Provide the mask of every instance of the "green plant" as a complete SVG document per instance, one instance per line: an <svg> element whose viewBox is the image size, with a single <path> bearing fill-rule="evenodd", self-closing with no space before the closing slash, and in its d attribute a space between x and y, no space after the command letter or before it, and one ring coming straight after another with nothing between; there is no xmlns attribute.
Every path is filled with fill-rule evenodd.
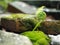
<svg viewBox="0 0 60 45"><path fill-rule="evenodd" d="M41 31L35 31L40 24L45 20L46 16L46 14L43 10L44 6L43 6L39 8L36 13L36 17L39 22L37 23L33 30L34 31L30 31L24 32L21 34L26 36L32 41L33 45L49 45L50 41L49 37Z"/></svg>
<svg viewBox="0 0 60 45"><path fill-rule="evenodd" d="M0 0L0 6L1 6L5 9L7 9L8 5L8 3L13 1L15 0Z"/></svg>
<svg viewBox="0 0 60 45"><path fill-rule="evenodd" d="M39 8L38 9L36 13L36 17L38 21L39 19L39 21L34 28L33 31L45 20L46 16L46 14L43 10L44 6L43 6Z"/></svg>

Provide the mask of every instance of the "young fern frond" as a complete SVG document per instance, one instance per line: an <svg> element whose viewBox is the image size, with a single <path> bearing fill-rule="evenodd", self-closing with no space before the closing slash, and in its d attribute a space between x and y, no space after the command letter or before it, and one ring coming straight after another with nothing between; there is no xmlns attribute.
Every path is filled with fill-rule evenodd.
<svg viewBox="0 0 60 45"><path fill-rule="evenodd" d="M33 31L35 31L35 30L41 23L42 22L45 20L46 16L46 14L43 10L44 6L43 6L39 8L38 9L36 13L36 17L38 21L39 19L39 21L34 28Z"/></svg>

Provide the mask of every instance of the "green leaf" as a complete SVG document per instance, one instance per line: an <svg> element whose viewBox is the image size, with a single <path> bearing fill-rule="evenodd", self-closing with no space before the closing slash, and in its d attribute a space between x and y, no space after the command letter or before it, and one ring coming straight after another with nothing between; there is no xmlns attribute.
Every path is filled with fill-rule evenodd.
<svg viewBox="0 0 60 45"><path fill-rule="evenodd" d="M15 0L0 0L0 6L1 6L6 10L8 6L8 3L13 1Z"/></svg>
<svg viewBox="0 0 60 45"><path fill-rule="evenodd" d="M44 21L46 17L46 14L43 9L44 9L45 6L41 6L43 7L38 8L36 14L37 19L40 20Z"/></svg>
<svg viewBox="0 0 60 45"><path fill-rule="evenodd" d="M40 22L41 20L44 21L46 17L46 13L44 12L40 12L37 16L37 17Z"/></svg>

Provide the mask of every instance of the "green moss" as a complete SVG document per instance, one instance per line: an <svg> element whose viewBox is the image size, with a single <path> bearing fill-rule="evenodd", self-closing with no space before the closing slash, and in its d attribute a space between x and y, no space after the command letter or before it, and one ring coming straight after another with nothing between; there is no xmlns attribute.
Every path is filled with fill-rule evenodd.
<svg viewBox="0 0 60 45"><path fill-rule="evenodd" d="M24 35L28 37L33 43L33 45L38 45L36 44L41 45L46 45L47 44L48 45L50 41L49 37L41 31L27 31L29 32L25 32L21 34Z"/></svg>

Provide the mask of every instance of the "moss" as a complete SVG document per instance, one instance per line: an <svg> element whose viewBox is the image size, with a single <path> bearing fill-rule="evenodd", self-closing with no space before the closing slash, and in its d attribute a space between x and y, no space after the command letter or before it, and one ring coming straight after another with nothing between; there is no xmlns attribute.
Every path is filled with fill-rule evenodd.
<svg viewBox="0 0 60 45"><path fill-rule="evenodd" d="M38 45L36 44L41 45L46 45L47 44L48 45L50 41L49 37L41 31L27 31L29 32L25 32L21 34L26 36L32 41L33 45Z"/></svg>

